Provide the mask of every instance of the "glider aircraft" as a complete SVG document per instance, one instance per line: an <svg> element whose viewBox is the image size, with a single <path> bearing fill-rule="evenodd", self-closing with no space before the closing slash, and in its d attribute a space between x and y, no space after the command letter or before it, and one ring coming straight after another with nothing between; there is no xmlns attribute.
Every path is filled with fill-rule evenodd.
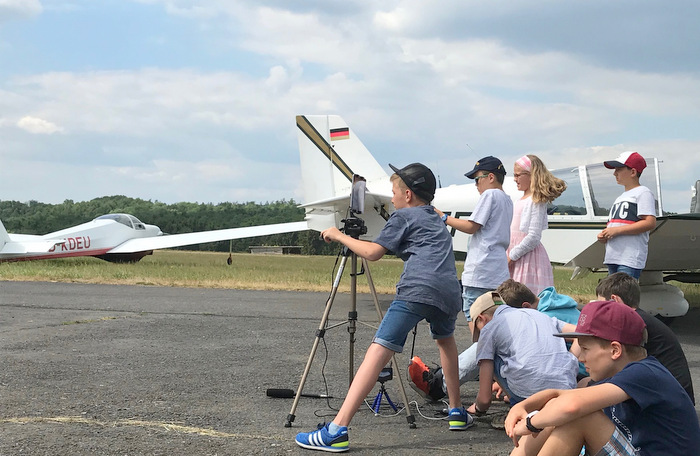
<svg viewBox="0 0 700 456"><path fill-rule="evenodd" d="M364 178L365 195L363 219L368 233L361 238L370 239L376 236L393 210L389 175L370 153L342 118L334 115L310 116L296 116L305 199L306 219L310 229L321 231L331 226L341 226L350 206L354 178L358 175ZM573 267L572 279L592 271L607 270L603 263L604 245L597 241L597 234L606 226L609 210L621 190L608 170L601 163L553 170L554 175L566 181L568 189L550 205L548 212L549 227L542 233L542 241L553 263ZM658 216L656 227L650 234L648 261L640 279L642 291L641 307L654 315L672 317L684 315L689 308L681 290L665 282L670 280L697 283L700 279L700 212L664 216L659 174L659 160L647 159L648 168L641 176L641 183L651 189L656 199ZM476 187L471 183L437 188L432 204L444 212L458 218L468 218L479 197ZM466 253L470 236L452 229L454 250L458 254ZM513 180L507 177L503 188L514 200L522 197Z"/></svg>
<svg viewBox="0 0 700 456"><path fill-rule="evenodd" d="M157 226L143 223L137 218L128 214L106 214L86 223L44 235L9 234L0 221L0 262L84 256L92 256L113 262L136 262L156 249L162 249L204 243L307 230L306 221L198 232L168 235L164 235Z"/></svg>

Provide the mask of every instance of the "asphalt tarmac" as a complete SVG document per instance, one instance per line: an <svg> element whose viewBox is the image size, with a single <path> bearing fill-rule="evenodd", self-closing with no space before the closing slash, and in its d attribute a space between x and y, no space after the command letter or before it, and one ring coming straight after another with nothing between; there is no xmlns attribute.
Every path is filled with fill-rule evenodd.
<svg viewBox="0 0 700 456"><path fill-rule="evenodd" d="M0 350L3 368L0 374L0 455L163 455L312 454L294 444L295 433L315 429L318 422L332 419L348 388L351 343L346 319L351 306L349 294L338 295L332 303L329 322L334 325L320 342L302 393L312 395L329 395L333 398L301 397L291 427L285 427L294 400L267 397L268 388L298 389L328 297L322 293L222 290L52 283L0 282ZM416 429L408 426L399 380L395 377L384 384L392 401L401 407L396 414L384 400L377 415L370 407L380 387L379 382L368 398L368 405L358 410L350 430L350 447L353 454L407 454L456 453L474 455L507 455L513 446L503 431L489 426L494 415L506 411L505 403L495 403L487 416L478 418L475 426L464 432L449 432L441 414L443 404L427 403L407 385L406 370L414 338L410 334L403 354L397 357ZM686 351L696 389L700 387L700 309L694 309L672 324ZM359 322L356 327L353 362L357 369L379 321L371 296L362 293L357 300ZM419 326L414 351L426 361L438 361L438 351L425 326ZM456 336L461 350L469 345L465 320L460 318ZM463 403L473 402L477 384L462 385ZM381 306L386 309L392 296L379 295Z"/></svg>

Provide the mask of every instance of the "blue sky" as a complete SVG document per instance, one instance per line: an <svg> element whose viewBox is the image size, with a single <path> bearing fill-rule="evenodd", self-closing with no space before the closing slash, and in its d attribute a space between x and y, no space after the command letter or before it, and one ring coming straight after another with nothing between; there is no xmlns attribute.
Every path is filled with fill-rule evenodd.
<svg viewBox="0 0 700 456"><path fill-rule="evenodd" d="M693 21L700 16L700 3L649 1L457 0L430 2L415 0L375 2L366 0L288 2L277 0L0 0L0 199L56 203L118 194L166 202L271 201L290 198L303 203L294 117L298 114L341 114L381 164L422 161L439 173L443 185L467 182L463 175L483 155L498 155L508 166L524 153L536 153L551 168L599 162L629 149L660 158L665 209L682 213L689 208L691 186L700 176L700 31Z"/></svg>

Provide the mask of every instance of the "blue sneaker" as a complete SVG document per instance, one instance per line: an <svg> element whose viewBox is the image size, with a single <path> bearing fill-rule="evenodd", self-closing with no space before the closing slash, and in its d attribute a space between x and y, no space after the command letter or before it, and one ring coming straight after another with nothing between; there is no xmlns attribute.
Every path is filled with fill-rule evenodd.
<svg viewBox="0 0 700 456"><path fill-rule="evenodd" d="M468 413L464 407L459 408L454 408L450 409L448 417L449 423L449 429L453 431L462 431L467 429L474 424L474 420L472 416Z"/></svg>
<svg viewBox="0 0 700 456"><path fill-rule="evenodd" d="M307 433L298 433L294 441L299 445L304 448L329 452L344 452L349 450L348 430L346 426L341 427L337 434L331 435L328 430L329 423L323 423L318 425L318 430Z"/></svg>

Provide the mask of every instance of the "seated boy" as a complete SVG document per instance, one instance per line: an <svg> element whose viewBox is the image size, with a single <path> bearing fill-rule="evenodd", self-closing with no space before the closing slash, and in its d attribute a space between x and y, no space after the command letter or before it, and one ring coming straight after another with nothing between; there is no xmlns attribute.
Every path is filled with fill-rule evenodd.
<svg viewBox="0 0 700 456"><path fill-rule="evenodd" d="M506 279L496 290L505 303L512 307L536 309L549 317L554 317L567 323L576 324L579 314L576 301L571 297L557 293L553 287L548 287L537 296L525 285L511 279ZM410 386L424 397L437 401L446 396L446 388L441 367L430 368L416 355L409 366ZM459 355L459 378L460 384L478 379L479 367L477 363L477 344L473 344ZM578 376L586 377L585 369L580 364Z"/></svg>
<svg viewBox="0 0 700 456"><path fill-rule="evenodd" d="M579 358L586 366L595 385L571 390L544 390L513 406L506 420L506 431L516 446L510 455L554 455L558 456L579 455L583 445L588 455L620 455L631 456L670 455L687 456L700 454L700 427L697 414L686 392L667 370L654 358L647 355L643 345L646 340L646 330L644 322L634 310L623 304L612 301L598 301L587 304L583 309L574 333L554 334L562 337L577 338L581 350Z"/></svg>
<svg viewBox="0 0 700 456"><path fill-rule="evenodd" d="M565 323L545 315L533 309L520 309L504 305L499 295L493 291L479 297L470 307L473 341L478 342L476 358L479 366L479 390L475 402L466 410L470 413L479 415L487 412L492 400L492 386L495 379L509 398L511 404L515 404L545 388L574 388L576 384L576 374L578 367L576 359L567 349L563 340L553 342L550 334L563 330Z"/></svg>
<svg viewBox="0 0 700 456"><path fill-rule="evenodd" d="M344 402L333 421L312 432L297 434L295 441L300 447L331 452L348 451L348 426L355 413L375 384L380 372L395 353L400 353L411 329L424 318L429 322L432 336L438 345L448 387L450 407L449 416L449 430L463 431L473 424L473 419L462 406L457 375L457 348L454 336L455 323L461 307L460 291L453 254L451 237L431 204L436 187L436 180L431 170L417 162L400 169L391 166L395 173L391 177L393 198L395 210L374 242L360 240L342 233L335 227L323 231L321 235L327 242L338 241L363 258L376 261L390 250L404 261L404 269L396 289L396 296L381 322L372 342L352 382Z"/></svg>
<svg viewBox="0 0 700 456"><path fill-rule="evenodd" d="M606 277L599 282L596 288L596 294L599 300L610 300L620 302L627 305L635 310L645 322L647 328L648 340L645 346L648 355L656 358L678 381L688 394L691 400L695 404L694 390L687 360L680 344L674 332L666 325L658 319L638 307L640 301L641 289L636 279L623 272L617 272Z"/></svg>

